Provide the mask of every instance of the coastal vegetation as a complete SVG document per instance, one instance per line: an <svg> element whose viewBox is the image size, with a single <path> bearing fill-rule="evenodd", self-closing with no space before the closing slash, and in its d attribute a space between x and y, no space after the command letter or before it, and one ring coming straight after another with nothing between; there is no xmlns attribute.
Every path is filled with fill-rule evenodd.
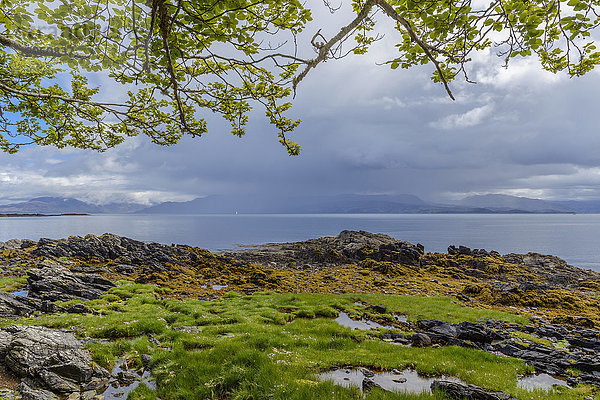
<svg viewBox="0 0 600 400"><path fill-rule="evenodd" d="M501 256L494 252L451 247L448 254L426 253L421 247L365 232L342 232L339 236L281 245L268 245L235 253L216 255L200 248L146 244L113 235L74 237L62 240L16 241L2 248L3 263L0 331L13 335L29 326L42 326L54 332L72 332L83 341L96 371L129 371L140 383L125 393L129 399L445 399L449 396L438 390L414 393L377 387L343 386L322 377L337 370L349 375L364 373L366 381L374 375L417 373L423 379L442 380L447 378L522 400L547 399L600 399L592 352L598 342L598 274L573 268L555 257L536 254ZM556 384L538 388L523 386L524 379L548 372ZM28 290L28 298L8 294ZM7 347L10 355L15 342L14 335ZM140 379L143 370L150 374L149 380Z"/></svg>
<svg viewBox="0 0 600 400"><path fill-rule="evenodd" d="M491 317L512 321L525 320L513 314L457 306L449 307L443 316L443 305L452 305L448 298L409 296L401 298L389 295L347 295L258 292L248 296L229 291L215 300L169 299L169 292L159 287L122 282L99 299L85 302L100 315L59 314L18 321L74 331L80 336L109 340L87 344L95 362L110 370L118 360L125 359L130 369L142 369L141 354L149 354L153 357L150 366L157 383L157 392L141 385L130 394L131 398L191 399L195 398L272 399L337 399L362 398L359 388L345 388L316 379L315 374L341 366L367 367L375 371L411 368L426 376L453 376L476 385L513 394L520 399L576 399L595 392L593 387L579 387L575 391L561 388L539 391L529 391L517 388L517 377L532 373L534 369L521 360L493 355L483 351L455 346L422 348L401 346L382 340L382 335L396 329L380 329L372 331L351 330L334 321L340 310L363 316L364 305L356 306L358 302L367 305L372 300L412 319L441 318L451 314L454 321L481 321ZM376 390L366 395L368 399L388 398L393 399L444 398L436 395L416 395L380 392Z"/></svg>

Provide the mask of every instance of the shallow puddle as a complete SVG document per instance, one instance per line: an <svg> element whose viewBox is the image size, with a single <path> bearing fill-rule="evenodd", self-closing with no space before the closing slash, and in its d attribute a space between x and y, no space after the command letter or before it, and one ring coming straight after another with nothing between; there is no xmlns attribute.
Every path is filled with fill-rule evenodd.
<svg viewBox="0 0 600 400"><path fill-rule="evenodd" d="M458 379L450 377L422 377L414 370L407 369L402 371L375 373L370 379L381 387L386 390L397 392L403 392L415 394L424 393L431 393L431 385L433 381L441 379L459 383L465 383ZM362 390L362 381L366 377L360 369L340 369L318 374L317 378L321 380L327 380L332 381L337 385L347 387L356 386Z"/></svg>
<svg viewBox="0 0 600 400"><path fill-rule="evenodd" d="M530 390L537 390L542 389L547 390L551 389L554 385L564 386L568 386L564 380L559 379L547 374L536 374L538 375L527 376L519 378L517 385L520 388Z"/></svg>
<svg viewBox="0 0 600 400"><path fill-rule="evenodd" d="M397 321L403 323L409 322L406 316L402 315L397 315L395 314L393 315L396 320Z"/></svg>
<svg viewBox="0 0 600 400"><path fill-rule="evenodd" d="M228 287L228 285L221 285L213 284L212 287L212 289L218 291Z"/></svg>
<svg viewBox="0 0 600 400"><path fill-rule="evenodd" d="M343 326L351 328L353 330L357 329L358 330L367 330L379 328L394 329L394 327L382 325L376 322L362 319L360 321L352 320L346 313L340 312L338 317L334 320L338 323Z"/></svg>
<svg viewBox="0 0 600 400"><path fill-rule="evenodd" d="M29 291L27 290L19 290L21 291L16 291L12 293L14 296L23 297L28 297L29 293Z"/></svg>
<svg viewBox="0 0 600 400"><path fill-rule="evenodd" d="M111 376L112 376L110 384L106 390L102 394L105 400L122 400L127 398L129 393L135 389L140 383L143 383L151 389L155 390L156 386L155 382L150 380L150 371L145 371L141 376L137 375L139 380L137 380L128 385L120 385L114 378L119 372L128 371L122 367L126 366L122 363L116 366L112 371Z"/></svg>

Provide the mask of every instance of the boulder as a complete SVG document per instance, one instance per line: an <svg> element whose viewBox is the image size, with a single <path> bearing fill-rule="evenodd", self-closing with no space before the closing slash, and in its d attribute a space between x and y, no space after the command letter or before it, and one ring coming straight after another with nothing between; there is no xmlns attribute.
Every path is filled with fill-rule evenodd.
<svg viewBox="0 0 600 400"><path fill-rule="evenodd" d="M437 336L440 336L447 341L456 337L457 335L457 329L456 325L448 322L432 319L427 320L419 320L416 325L421 329L434 334Z"/></svg>
<svg viewBox="0 0 600 400"><path fill-rule="evenodd" d="M458 339L481 343L490 343L495 340L500 340L504 338L503 336L488 328L482 324L467 322L463 322L458 325L457 336Z"/></svg>
<svg viewBox="0 0 600 400"><path fill-rule="evenodd" d="M432 341L429 335L422 333L418 333L413 335L410 339L413 346L418 347L424 347L431 346L432 342Z"/></svg>
<svg viewBox="0 0 600 400"><path fill-rule="evenodd" d="M80 390L83 385L95 378L103 380L108 384L108 371L98 367L91 367L91 355L83 349L82 345L72 333L43 327L29 326L12 326L3 330L4 334L12 335L6 351L5 363L10 370L19 376L29 379L43 387L47 388L56 393L71 393Z"/></svg>
<svg viewBox="0 0 600 400"><path fill-rule="evenodd" d="M386 313L387 309L385 306L381 305L372 305L367 307L367 310L372 311L376 313L382 314Z"/></svg>
<svg viewBox="0 0 600 400"><path fill-rule="evenodd" d="M373 389L374 388L378 388L384 390L381 386L372 380L366 377L365 377L362 382L362 383L361 387L363 392L369 391Z"/></svg>

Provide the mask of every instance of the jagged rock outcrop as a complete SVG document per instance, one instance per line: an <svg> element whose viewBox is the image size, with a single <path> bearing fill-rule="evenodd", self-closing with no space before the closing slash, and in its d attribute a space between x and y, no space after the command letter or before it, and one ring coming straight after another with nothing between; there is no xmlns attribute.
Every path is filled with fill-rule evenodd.
<svg viewBox="0 0 600 400"><path fill-rule="evenodd" d="M9 293L0 292L0 318L4 318L13 319L26 317L34 313L40 306L39 302L36 302L24 297L19 297Z"/></svg>
<svg viewBox="0 0 600 400"><path fill-rule="evenodd" d="M4 360L6 367L29 383L22 385L23 395L32 398L40 398L43 394L36 394L37 388L46 389L56 394L63 394L79 392L85 389L87 384L94 380L105 383L103 385L97 385L100 392L108 385L109 372L98 366L92 366L90 354L83 349L81 342L77 340L72 333L43 327L31 326L11 326L0 331L0 349L5 355Z"/></svg>
<svg viewBox="0 0 600 400"><path fill-rule="evenodd" d="M47 267L39 269L33 269L29 271L28 283L30 296L48 301L87 300L99 298L106 291L115 286L112 282L98 275L90 274L74 273L65 268L55 267Z"/></svg>
<svg viewBox="0 0 600 400"><path fill-rule="evenodd" d="M198 257L184 246L171 246L155 243L146 243L128 238L110 234L100 236L88 235L84 237L74 236L65 239L57 240L41 238L32 254L39 257L74 257L84 260L96 260L101 261L116 260L124 264L145 265L159 267L166 263L178 264L184 260L194 260Z"/></svg>
<svg viewBox="0 0 600 400"><path fill-rule="evenodd" d="M519 265L524 267L531 273L542 278L551 285L560 287L569 288L575 285L580 285L588 281L595 282L600 282L600 273L590 270L586 270L570 265L565 261L558 257L550 255L544 255L530 252L526 254L517 254L511 253L503 256L504 261Z"/></svg>
<svg viewBox="0 0 600 400"><path fill-rule="evenodd" d="M458 248L453 245L448 247L447 251L449 255L458 255L481 256L486 256L490 255L495 256L500 256L499 252L493 251L487 251L484 249L471 249L468 247L460 245Z"/></svg>
<svg viewBox="0 0 600 400"><path fill-rule="evenodd" d="M308 265L313 266L334 265L367 260L384 261L398 263L405 265L419 266L425 249L421 244L414 245L404 241L399 241L385 234L375 234L370 232L345 230L335 237L323 237L295 243L268 244L247 249L232 253L225 253L225 255L255 263L260 263L266 265L289 266L293 265L298 266Z"/></svg>
<svg viewBox="0 0 600 400"><path fill-rule="evenodd" d="M470 347L474 344L482 345L491 343L496 340L501 340L505 338L502 334L490 328L483 324L467 322L456 324L438 320L428 319L430 320L418 320L417 327L429 335L434 343L468 346Z"/></svg>

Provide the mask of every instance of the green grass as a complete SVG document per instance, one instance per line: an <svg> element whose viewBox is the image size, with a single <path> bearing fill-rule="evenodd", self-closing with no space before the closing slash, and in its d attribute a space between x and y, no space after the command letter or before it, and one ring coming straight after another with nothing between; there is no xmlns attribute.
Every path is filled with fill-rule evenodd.
<svg viewBox="0 0 600 400"><path fill-rule="evenodd" d="M231 293L212 301L165 299L163 290L153 286L122 282L100 299L85 303L101 315L55 314L21 322L76 330L80 336L89 336L108 340L86 345L96 363L110 369L118 358L125 358L130 366L141 369L141 354L152 355L150 366L157 383L157 392L142 385L129 395L130 400L161 398L167 400L202 399L362 399L358 388L345 388L317 380L315 374L342 365L364 366L377 370L413 368L424 374L454 376L485 388L507 392L523 400L545 399L552 400L582 399L593 392L589 386L566 391L528 392L517 388L517 377L531 371L523 361L456 346L421 348L405 347L382 341L376 332L354 331L339 325L333 319L340 310L357 315L364 313L365 305L356 306L355 301L385 305L389 312L405 315L411 320L422 318L436 318L456 322L493 318L522 323L524 318L510 314L463 307L453 302L451 298L372 295L285 294L265 292L247 296ZM374 390L366 395L365 399L443 399L441 394L411 395Z"/></svg>
<svg viewBox="0 0 600 400"><path fill-rule="evenodd" d="M5 292L11 293L19 290L20 289L25 287L27 283L27 277L14 277L0 277L0 291Z"/></svg>

